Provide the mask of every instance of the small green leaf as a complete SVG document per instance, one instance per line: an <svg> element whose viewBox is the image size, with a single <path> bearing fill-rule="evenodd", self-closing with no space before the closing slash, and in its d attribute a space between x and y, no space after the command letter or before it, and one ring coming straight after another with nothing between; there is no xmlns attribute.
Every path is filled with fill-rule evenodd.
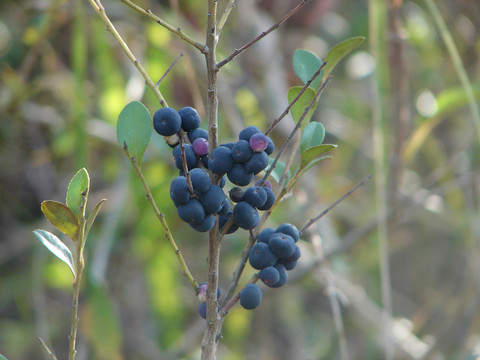
<svg viewBox="0 0 480 360"><path fill-rule="evenodd" d="M72 255L70 251L64 243L57 237L53 234L45 230L39 229L33 230L33 232L40 242L53 254L68 265L72 272L75 279L74 261Z"/></svg>
<svg viewBox="0 0 480 360"><path fill-rule="evenodd" d="M82 201L82 193L85 192L87 198L88 194L90 185L90 180L89 175L86 169L82 168L76 173L70 182L68 186L66 197L66 203L69 208L78 216L79 211Z"/></svg>
<svg viewBox="0 0 480 360"><path fill-rule="evenodd" d="M0 354L0 360L7 360L7 358Z"/></svg>
<svg viewBox="0 0 480 360"><path fill-rule="evenodd" d="M283 162L279 161L276 164L275 168L273 170L270 175L278 184L284 171L286 166ZM269 165L265 170L265 172L267 172L273 163L274 159L269 159ZM290 177L290 173L288 170L285 182L289 182L288 181Z"/></svg>
<svg viewBox="0 0 480 360"><path fill-rule="evenodd" d="M315 97L316 93L313 89L309 87L292 107L290 111L293 119L296 124L299 121L303 114L306 108L311 102ZM300 92L303 88L300 86L291 87L288 91L288 102L291 103ZM309 111L305 117L302 122L301 128L304 128L308 123L314 112L316 108L317 103L315 103Z"/></svg>
<svg viewBox="0 0 480 360"><path fill-rule="evenodd" d="M322 81L326 79L330 74L334 68L342 58L362 44L366 37L354 37L349 39L348 39L339 43L332 48L327 54L325 58L326 65L325 65L322 77Z"/></svg>
<svg viewBox="0 0 480 360"><path fill-rule="evenodd" d="M78 221L76 216L71 209L62 203L54 201L48 200L41 203L41 209L44 214L49 221L58 229L67 235L71 239L76 242L79 228Z"/></svg>
<svg viewBox="0 0 480 360"><path fill-rule="evenodd" d="M89 216L86 223L85 234L85 238L89 237L88 236L88 234L102 205L106 200L107 199L102 199L96 206Z"/></svg>
<svg viewBox="0 0 480 360"><path fill-rule="evenodd" d="M139 164L141 164L142 159L151 137L152 131L152 120L149 112L145 106L141 102L133 101L126 105L119 115L117 126L117 140L122 148L126 145L132 157L134 157Z"/></svg>
<svg viewBox="0 0 480 360"><path fill-rule="evenodd" d="M293 55L293 68L297 76L306 84L318 70L323 63L323 62L318 56L311 52L307 50L301 49L297 49ZM320 74L316 78L310 85L313 89L318 89L322 78L323 68Z"/></svg>
<svg viewBox="0 0 480 360"><path fill-rule="evenodd" d="M322 123L318 122L311 122L306 125L303 131L301 139L300 146L301 154L307 150L311 147L319 145L323 142L325 135L325 129Z"/></svg>
<svg viewBox="0 0 480 360"><path fill-rule="evenodd" d="M314 162L321 155L325 153L333 150L337 148L337 145L328 144L324 144L322 145L321 145L310 147L305 151L301 153L301 163L300 167L301 169L306 168L310 168L313 164L310 163Z"/></svg>

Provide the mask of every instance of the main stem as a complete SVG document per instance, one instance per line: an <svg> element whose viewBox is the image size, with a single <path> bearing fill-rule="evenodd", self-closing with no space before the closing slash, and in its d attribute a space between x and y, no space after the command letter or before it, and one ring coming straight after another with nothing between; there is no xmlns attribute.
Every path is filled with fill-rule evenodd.
<svg viewBox="0 0 480 360"><path fill-rule="evenodd" d="M202 360L216 360L217 338L219 323L217 296L220 248L221 236L218 229L218 224L209 232L208 272L207 289L207 307L206 326L202 343ZM209 148L210 152L217 147L218 137L217 131L218 127L218 112L217 79L218 67L216 61L216 48L218 40L216 27L217 7L217 0L208 0L208 12L206 34L206 39L207 51L205 55L206 59L207 77L208 84L207 105L208 128L209 134Z"/></svg>

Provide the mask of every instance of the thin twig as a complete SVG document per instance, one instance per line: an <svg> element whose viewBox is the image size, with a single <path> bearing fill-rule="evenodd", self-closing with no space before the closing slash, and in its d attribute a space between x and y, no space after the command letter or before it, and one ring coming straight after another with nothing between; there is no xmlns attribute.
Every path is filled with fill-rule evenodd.
<svg viewBox="0 0 480 360"><path fill-rule="evenodd" d="M41 344L41 345L50 357L53 360L57 360L57 359L54 353L50 350L48 346L45 342L40 336L38 339Z"/></svg>
<svg viewBox="0 0 480 360"><path fill-rule="evenodd" d="M159 209L154 199L149 187L143 174L135 158L131 154L128 149L125 143L123 149L126 155L134 168L137 175L143 187L146 194L146 198L152 207L163 228L164 228L166 238L172 247L183 270L183 275L187 278L194 290L198 289L198 284L192 275L184 259L182 254L175 241L172 234L166 221L165 216Z"/></svg>
<svg viewBox="0 0 480 360"><path fill-rule="evenodd" d="M242 53L251 46L279 27L283 23L289 18L293 15L301 8L311 0L304 0L290 11L282 18L279 21L245 45L238 49L235 49L233 53L228 57L222 61L217 64L217 67L220 68L232 60L237 56Z"/></svg>
<svg viewBox="0 0 480 360"><path fill-rule="evenodd" d="M120 0L124 3L133 9L141 14L146 16L152 19L156 22L188 43L198 49L201 53L206 54L207 52L207 46L196 41L192 38L183 32L180 27L176 27L166 22L155 14L153 14L151 10L146 10L134 3L129 0Z"/></svg>
<svg viewBox="0 0 480 360"><path fill-rule="evenodd" d="M134 55L131 51L128 46L120 35L117 31L107 15L104 8L99 0L88 0L93 8L101 18L106 25L109 32L111 32L123 50L144 78L147 85L153 92L162 107L167 107L168 105L166 101L157 86L153 82L141 64Z"/></svg>
<svg viewBox="0 0 480 360"><path fill-rule="evenodd" d="M180 54L169 67L157 82L155 85L158 86L173 68L177 63L180 59L182 56L183 58L183 53L180 53Z"/></svg>
<svg viewBox="0 0 480 360"><path fill-rule="evenodd" d="M269 134L278 123L289 113L291 109L307 89L310 85L319 75L327 63L325 61L319 68L306 83L299 93L297 95L287 107L281 115L276 119L274 121L270 127L266 130L265 135L269 136Z"/></svg>
<svg viewBox="0 0 480 360"><path fill-rule="evenodd" d="M271 165L268 169L261 182L265 182L265 181L274 169L284 151L286 150L287 146L292 139L295 134L301 126L302 123L305 118L310 110L318 99L321 93L325 87L329 79L328 77L321 85L317 91L314 97L309 104L305 109L302 115L294 128L291 132L282 146L274 160Z"/></svg>
<svg viewBox="0 0 480 360"><path fill-rule="evenodd" d="M225 24L232 10L235 6L235 1L237 0L229 0L229 1L224 11L217 24L217 35L219 35L222 31Z"/></svg>
<svg viewBox="0 0 480 360"><path fill-rule="evenodd" d="M325 215L337 205L354 192L360 187L364 185L364 184L373 176L369 175L365 178L346 193L334 202L324 210L318 215L312 218L303 226L299 232L301 234L309 227Z"/></svg>

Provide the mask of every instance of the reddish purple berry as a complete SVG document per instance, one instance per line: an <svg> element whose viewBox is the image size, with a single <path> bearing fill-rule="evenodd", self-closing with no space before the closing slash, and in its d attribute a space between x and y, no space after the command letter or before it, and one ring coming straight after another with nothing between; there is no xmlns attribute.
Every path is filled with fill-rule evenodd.
<svg viewBox="0 0 480 360"><path fill-rule="evenodd" d="M249 144L251 148L254 152L260 152L264 151L267 147L269 142L268 141L268 137L261 133L255 133L257 134L253 134L249 140Z"/></svg>
<svg viewBox="0 0 480 360"><path fill-rule="evenodd" d="M192 145L193 145L193 149L196 155L201 156L208 154L209 149L207 148L209 147L208 140L207 140L203 138L199 138L195 139Z"/></svg>

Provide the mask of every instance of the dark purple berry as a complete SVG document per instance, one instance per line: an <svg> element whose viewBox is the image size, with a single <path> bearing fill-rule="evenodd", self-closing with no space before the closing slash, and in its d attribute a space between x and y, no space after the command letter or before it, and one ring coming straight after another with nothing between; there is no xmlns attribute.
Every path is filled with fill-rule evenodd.
<svg viewBox="0 0 480 360"><path fill-rule="evenodd" d="M254 126L249 126L241 131L239 134L239 140L243 140L248 141L250 140L251 136L257 133L261 133L261 132L258 127Z"/></svg>
<svg viewBox="0 0 480 360"><path fill-rule="evenodd" d="M232 187L229 191L229 196L232 201L236 203L242 201L245 190L242 188L238 186L234 186L236 187Z"/></svg>
<svg viewBox="0 0 480 360"><path fill-rule="evenodd" d="M255 308L259 306L261 302L262 298L262 292L259 286L255 284L247 284L240 294L240 305L244 308L250 310Z"/></svg>
<svg viewBox="0 0 480 360"><path fill-rule="evenodd" d="M172 108L165 107L156 111L153 117L153 122L154 128L160 135L165 136L170 136L176 134L180 130L181 124L181 118L179 114L176 110Z"/></svg>
<svg viewBox="0 0 480 360"><path fill-rule="evenodd" d="M263 206L259 207L258 208L258 209L263 211L271 209L271 208L275 202L276 198L275 195L271 189L267 187L262 187L265 191L267 195L267 199Z"/></svg>
<svg viewBox="0 0 480 360"><path fill-rule="evenodd" d="M224 176L220 179L219 184L219 185L222 189L226 184L226 177Z"/></svg>
<svg viewBox="0 0 480 360"><path fill-rule="evenodd" d="M229 218L229 217L233 217L233 213L231 212L229 212L225 215L223 215L219 216L219 229L222 230L222 229L227 222ZM226 234L230 234L235 232L239 228L237 224L232 223L232 224L229 228L225 233Z"/></svg>
<svg viewBox="0 0 480 360"><path fill-rule="evenodd" d="M231 170L234 164L234 161L231 154L231 150L226 147L220 146L211 152L209 156L208 163L208 168L214 173L219 175L223 175Z"/></svg>
<svg viewBox="0 0 480 360"><path fill-rule="evenodd" d="M228 142L230 143L225 143L218 146L221 146L226 147L230 149L231 150L235 144L235 142Z"/></svg>
<svg viewBox="0 0 480 360"><path fill-rule="evenodd" d="M184 144L180 145L179 143L173 150L173 155L175 159L175 164L178 169L183 169L183 164L181 146L185 147L184 148L187 165L188 169L192 169L196 167L196 165L197 159L194 151L192 146L189 144Z"/></svg>
<svg viewBox="0 0 480 360"><path fill-rule="evenodd" d="M258 152L253 154L251 158L245 163L245 169L249 172L253 172L251 173L257 174L264 170L268 165L269 163L269 158L267 154L263 151L262 152Z"/></svg>
<svg viewBox="0 0 480 360"><path fill-rule="evenodd" d="M203 156L207 154L208 154L209 148L208 140L207 140L203 138L196 138L192 144L194 152L199 156Z"/></svg>
<svg viewBox="0 0 480 360"><path fill-rule="evenodd" d="M269 142L268 141L268 137L261 133L256 133L251 136L249 140L249 144L251 148L254 152L263 152L267 147Z"/></svg>
<svg viewBox="0 0 480 360"><path fill-rule="evenodd" d="M187 132L187 135L191 143L192 143L198 138L202 138L208 140L208 131L204 129L198 128L192 130Z"/></svg>
<svg viewBox="0 0 480 360"><path fill-rule="evenodd" d="M263 181L263 179L259 179L261 180L257 180L254 185L257 186L261 186L269 188L271 191L272 189L272 185L270 181L268 180Z"/></svg>
<svg viewBox="0 0 480 360"><path fill-rule="evenodd" d="M223 206L223 202L226 196L222 189L217 185L212 184L206 192L200 196L199 200L203 207L206 213L215 214L219 212Z"/></svg>
<svg viewBox="0 0 480 360"><path fill-rule="evenodd" d="M238 163L237 163L233 165L233 166L227 174L228 179L234 184L240 186L245 186L251 183L254 177L254 175L252 172L248 172L245 168L244 164Z"/></svg>
<svg viewBox="0 0 480 360"><path fill-rule="evenodd" d="M253 153L253 152L248 142L244 140L240 140L236 143L235 143L231 151L232 151L232 156L235 162L240 163L244 163L248 161L252 157Z"/></svg>
<svg viewBox="0 0 480 360"><path fill-rule="evenodd" d="M258 234L257 238L257 242L261 242L269 244L268 243L269 239L271 235L275 232L275 229L270 227L264 229Z"/></svg>
<svg viewBox="0 0 480 360"><path fill-rule="evenodd" d="M184 131L190 131L195 129L199 127L201 122L201 119L198 113L195 108L189 107L185 107L179 110L178 111L178 112L181 118L181 127L182 127Z"/></svg>
<svg viewBox="0 0 480 360"><path fill-rule="evenodd" d="M170 196L176 207L181 205L185 205L190 199L191 194L188 185L186 178L182 176L180 176L173 179L170 186Z"/></svg>
<svg viewBox="0 0 480 360"><path fill-rule="evenodd" d="M249 254L249 262L251 266L255 269L260 270L266 268L266 267L275 265L277 261L277 257L272 253L267 244L262 242L257 242L252 248Z"/></svg>
<svg viewBox="0 0 480 360"><path fill-rule="evenodd" d="M287 281L288 279L288 275L285 266L279 263L278 263L273 266L278 270L278 271L280 275L280 278L278 282L271 286L271 287L276 288L283 286Z"/></svg>
<svg viewBox="0 0 480 360"><path fill-rule="evenodd" d="M284 223L286 224L282 224L276 229L276 233L283 233L291 236L294 240L296 242L298 241L300 237L298 229L292 224Z"/></svg>
<svg viewBox="0 0 480 360"><path fill-rule="evenodd" d="M271 138L268 138L268 144L265 150L265 152L268 154L266 155L271 155L274 151L275 150L275 146Z"/></svg>
<svg viewBox="0 0 480 360"><path fill-rule="evenodd" d="M195 230L199 232L206 232L210 230L214 227L216 221L216 217L214 215L210 214L206 214L204 218L201 222L189 225Z"/></svg>
<svg viewBox="0 0 480 360"><path fill-rule="evenodd" d="M269 240L268 245L273 254L279 258L286 258L292 255L295 251L295 243L292 237L288 235L281 233L276 232L271 236Z"/></svg>
<svg viewBox="0 0 480 360"><path fill-rule="evenodd" d="M206 315L207 307L206 302L202 302L199 306L198 309L199 315L204 319L206 319Z"/></svg>
<svg viewBox="0 0 480 360"><path fill-rule="evenodd" d="M276 284L280 279L280 274L278 270L273 266L269 266L261 270L259 275L262 282L268 286L272 286Z"/></svg>
<svg viewBox="0 0 480 360"><path fill-rule="evenodd" d="M257 208L258 208L262 207L265 203L267 199L267 194L265 190L261 187L257 187L255 186L253 187L249 187L245 192L243 197L243 201L245 201L251 205Z"/></svg>
<svg viewBox="0 0 480 360"><path fill-rule="evenodd" d="M216 213L219 215L225 215L230 211L231 205L229 200L225 196L225 199L223 200L221 209Z"/></svg>
<svg viewBox="0 0 480 360"><path fill-rule="evenodd" d="M208 175L203 169L197 168L195 168L190 171L190 177L192 185L194 190L198 191L200 193L204 193L208 191L211 185L209 176Z"/></svg>
<svg viewBox="0 0 480 360"><path fill-rule="evenodd" d="M234 223L240 227L244 229L252 229L258 225L260 218L257 209L256 209L245 201L241 201L234 206L233 213Z"/></svg>
<svg viewBox="0 0 480 360"><path fill-rule="evenodd" d="M201 222L205 217L205 212L202 205L198 200L194 199L190 199L186 204L178 207L177 211L180 218L184 221L191 224L197 224Z"/></svg>

